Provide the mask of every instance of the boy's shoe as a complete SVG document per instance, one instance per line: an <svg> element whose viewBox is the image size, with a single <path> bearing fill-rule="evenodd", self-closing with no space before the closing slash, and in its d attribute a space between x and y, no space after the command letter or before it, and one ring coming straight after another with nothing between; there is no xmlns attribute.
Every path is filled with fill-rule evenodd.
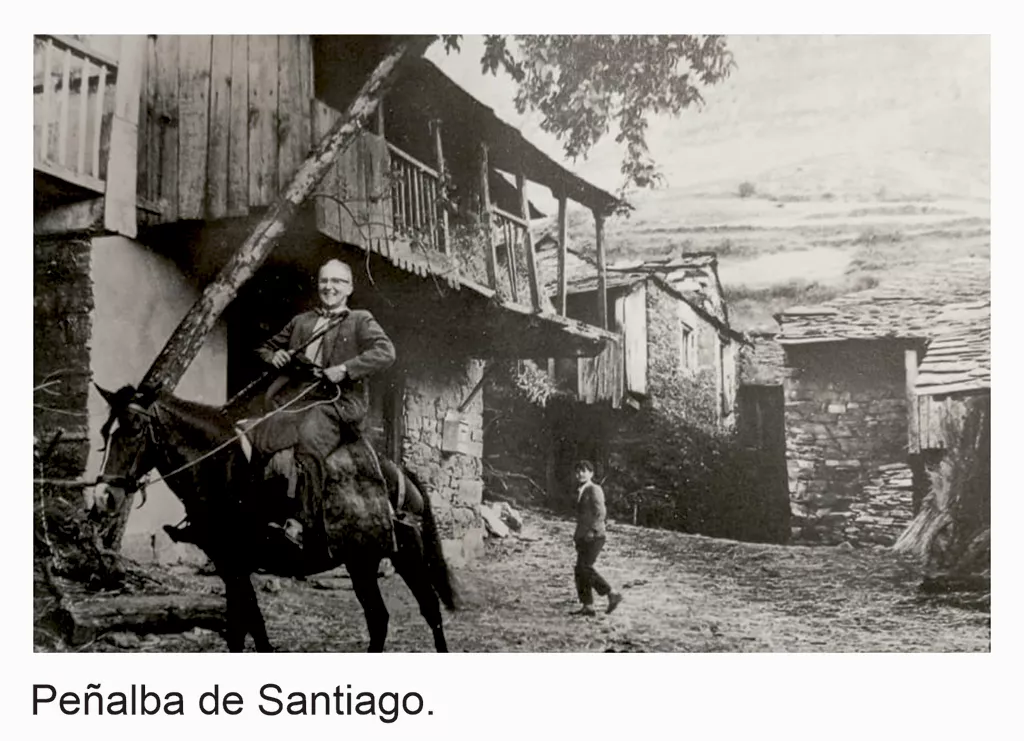
<svg viewBox="0 0 1024 741"><path fill-rule="evenodd" d="M570 613L571 615L578 616L596 616L596 612L592 606L588 605L584 605L579 609Z"/></svg>
<svg viewBox="0 0 1024 741"><path fill-rule="evenodd" d="M609 593L608 604L606 610L606 614L612 613L619 605L623 601L623 596L615 592Z"/></svg>

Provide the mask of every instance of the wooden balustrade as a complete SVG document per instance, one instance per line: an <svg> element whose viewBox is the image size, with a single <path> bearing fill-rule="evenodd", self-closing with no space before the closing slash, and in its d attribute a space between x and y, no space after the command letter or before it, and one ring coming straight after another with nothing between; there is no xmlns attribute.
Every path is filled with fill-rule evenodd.
<svg viewBox="0 0 1024 741"><path fill-rule="evenodd" d="M392 178L391 183L391 202L395 234L402 237L422 240L429 249L445 251L447 239L439 213L441 178L436 170L421 162L388 142L388 149L391 155Z"/></svg>
<svg viewBox="0 0 1024 741"><path fill-rule="evenodd" d="M37 169L101 193L106 175L106 160L118 67L117 61L90 49L74 38L52 35L35 35L34 99L35 123L34 162Z"/></svg>
<svg viewBox="0 0 1024 741"><path fill-rule="evenodd" d="M528 226L524 219L493 206L492 210L493 216L492 220L493 240L499 256L504 255L506 262L506 270L511 299L516 302L520 302L520 294L523 287L520 278L525 267L525 237Z"/></svg>

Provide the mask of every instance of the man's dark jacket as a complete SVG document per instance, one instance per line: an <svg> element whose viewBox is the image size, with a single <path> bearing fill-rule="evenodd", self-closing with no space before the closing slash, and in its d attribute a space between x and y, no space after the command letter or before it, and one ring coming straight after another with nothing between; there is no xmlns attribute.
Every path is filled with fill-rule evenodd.
<svg viewBox="0 0 1024 741"><path fill-rule="evenodd" d="M345 365L346 375L338 387L339 397L329 406L334 412L322 406L302 415L275 415L255 429L254 442L261 450L272 452L292 445L303 421L312 414L324 424L334 426L333 417L355 424L361 422L368 408L368 391L362 379L391 367L395 360L395 346L369 311L351 310L321 337L321 364L325 369ZM308 311L296 316L281 330L256 351L264 362L269 363L277 350L297 350L311 339L319 315L318 311ZM274 396L274 404L284 403L309 382L309 377L296 379L279 390ZM288 367L282 370L283 377L288 375ZM327 398L336 396L332 389ZM309 396L310 401L321 396Z"/></svg>

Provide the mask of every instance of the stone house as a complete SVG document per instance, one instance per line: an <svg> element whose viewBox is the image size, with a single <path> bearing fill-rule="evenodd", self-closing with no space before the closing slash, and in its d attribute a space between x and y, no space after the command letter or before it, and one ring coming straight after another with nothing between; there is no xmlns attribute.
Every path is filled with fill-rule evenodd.
<svg viewBox="0 0 1024 741"><path fill-rule="evenodd" d="M669 377L699 377L709 388L711 402L708 411L715 424L727 429L735 425L740 349L746 341L744 335L732 329L717 270L717 257L712 253L696 253L674 258L616 263L607 266L606 290L609 328L619 334L622 340L594 358L564 359L553 364L555 380L585 404L608 402L614 409L624 405L638 408L644 404L657 405ZM589 259L570 249L567 254L567 316L591 323L600 323L598 273ZM555 240L547 235L538 241L538 265L551 297L557 296Z"/></svg>
<svg viewBox="0 0 1024 741"><path fill-rule="evenodd" d="M947 264L895 274L878 287L837 298L820 306L792 308L776 316L781 329L777 339L785 352L785 428L794 539L812 542L892 544L909 522L927 486L926 464L945 447L943 418L960 413L964 394L988 393L990 370L990 268L987 258L965 258Z"/></svg>
<svg viewBox="0 0 1024 741"><path fill-rule="evenodd" d="M111 387L138 382L202 289L239 245L389 47L389 37L291 36L40 36L35 36L34 242L35 436L44 444L63 432L46 475L70 478L97 474L99 433L107 409L89 382ZM530 255L532 207L527 188L542 186L603 216L617 199L561 167L424 59L406 66L379 108L375 125L342 154L266 261L229 307L174 392L199 402L222 404L259 373L252 349L315 299L315 268L328 257L341 257L354 267L356 288L351 305L372 310L394 341L400 358L390 373L372 384L371 431L380 449L415 470L428 484L452 558L470 557L480 548L483 443L481 377L489 358L598 355L615 334L556 313L541 299ZM147 505L132 510L123 546L138 557L178 558L159 526L180 520L183 508L159 483L150 490Z"/></svg>
<svg viewBox="0 0 1024 741"><path fill-rule="evenodd" d="M735 422L738 385L738 350L745 338L731 328L717 275L717 257L700 253L670 260L607 264L603 281L592 260L569 248L564 249L565 309L568 316L587 323L601 323L603 301L610 330L620 338L594 357L560 358L535 357L522 361L545 371L560 393L544 407L512 407L499 392L489 396L485 410L492 433L484 447L487 462L497 471L512 471L544 488L549 501L558 501L573 490L571 464L582 457L594 461L612 507L619 514L631 492L651 484L674 489L679 484L669 457L650 467L634 463L653 454L658 442L648 424L649 415L679 420L681 411L695 423L707 428L730 429ZM555 237L543 236L537 244L538 269L551 300L559 304L559 246ZM508 482L495 480L495 487L509 486Z"/></svg>

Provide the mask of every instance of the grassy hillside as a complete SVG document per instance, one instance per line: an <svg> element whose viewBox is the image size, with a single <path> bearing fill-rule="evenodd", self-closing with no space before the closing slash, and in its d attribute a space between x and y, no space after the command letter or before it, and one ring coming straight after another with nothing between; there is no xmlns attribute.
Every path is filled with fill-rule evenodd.
<svg viewBox="0 0 1024 741"><path fill-rule="evenodd" d="M719 255L721 277L734 326L745 331L774 331L777 327L771 315L790 306L819 303L843 293L869 288L884 282L890 271L927 263L941 263L961 255L990 256L990 226L987 202L958 200L878 200L846 198L786 200L755 195L745 198L738 196L690 195L669 190L651 194L637 203L638 209L629 219L612 219L606 227L609 261L646 256L665 256L688 252L713 251ZM587 252L593 251L593 223L589 213L573 213L569 229L573 244Z"/></svg>
<svg viewBox="0 0 1024 741"><path fill-rule="evenodd" d="M918 36L733 36L728 39L738 67L727 81L705 93L706 107L650 121L650 153L663 169L668 187L632 196L636 209L631 219L608 222L608 253L611 260L713 249L720 255L722 282L732 302L731 316L740 329L774 330L773 312L794 304L813 303L880 282L893 267L944 261L956 255L989 254L990 75L989 42L986 37ZM560 157L560 144L540 130L536 115L517 115L512 104L513 87L506 79L480 75L478 46L470 38L463 57L448 57L436 49L431 56L453 77L550 154ZM620 152L612 141L604 141L583 161L569 164L577 173L609 189L618 188ZM592 251L593 225L589 212L570 213L573 245ZM551 215L556 205L541 188L532 188L531 197Z"/></svg>

